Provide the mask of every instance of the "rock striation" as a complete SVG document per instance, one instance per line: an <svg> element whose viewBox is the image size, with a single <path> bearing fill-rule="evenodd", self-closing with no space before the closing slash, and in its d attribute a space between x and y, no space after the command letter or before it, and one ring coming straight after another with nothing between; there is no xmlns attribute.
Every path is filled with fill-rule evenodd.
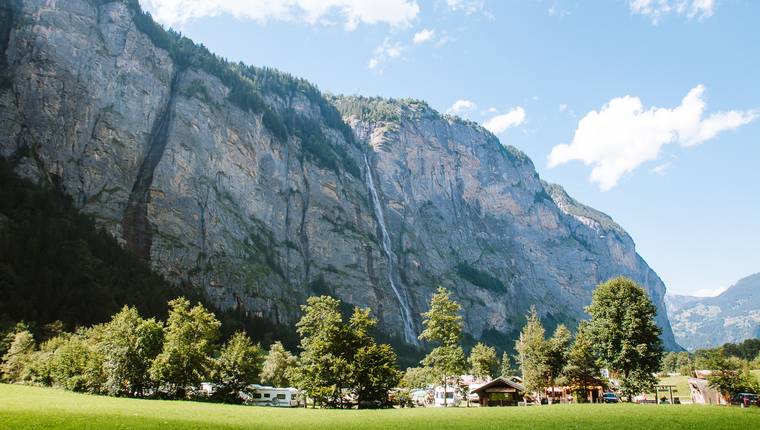
<svg viewBox="0 0 760 430"><path fill-rule="evenodd" d="M482 339L510 349L530 305L535 305L549 326L580 320L596 283L623 274L642 284L656 303L666 347L677 348L664 307L665 284L635 251L633 239L607 216L570 198L561 187L542 182L529 158L474 123L437 113L422 101L326 96L307 82L276 71L224 62L181 36L161 30L130 0L7 0L1 3L0 155L13 158L24 175L62 187L84 211L168 277L201 286L215 303L288 326L297 320L299 307L310 294L331 294L352 305L372 306L385 332L413 345L431 294L440 285L450 289L463 306L468 340Z"/></svg>

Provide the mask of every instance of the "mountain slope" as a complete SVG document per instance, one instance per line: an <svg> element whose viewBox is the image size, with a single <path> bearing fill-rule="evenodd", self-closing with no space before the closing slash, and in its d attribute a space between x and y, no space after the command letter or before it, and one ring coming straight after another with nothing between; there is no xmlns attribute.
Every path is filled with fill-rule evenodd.
<svg viewBox="0 0 760 430"><path fill-rule="evenodd" d="M632 239L605 215L577 203L560 188L542 183L529 159L476 124L439 114L422 102L325 96L309 83L276 71L227 63L188 40L155 25L133 1L77 0L59 1L25 0L5 3L2 37L4 83L0 91L0 154L18 160L17 171L31 178L59 184L83 211L93 214L101 225L167 277L200 286L221 307L287 325L296 321L300 304L311 294L332 294L350 304L372 307L386 332L414 345L430 295L439 284L451 289L464 307L468 340L484 339L510 349L528 307L534 303L550 326L579 320L596 284L616 275L631 276L648 290L657 306L666 347L677 348L664 309L665 285L636 253Z"/></svg>
<svg viewBox="0 0 760 430"><path fill-rule="evenodd" d="M760 337L760 273L743 278L716 297L696 297L676 295L666 297L666 301L670 318L676 338L679 344L690 350L716 347L726 343L738 343L750 338Z"/></svg>

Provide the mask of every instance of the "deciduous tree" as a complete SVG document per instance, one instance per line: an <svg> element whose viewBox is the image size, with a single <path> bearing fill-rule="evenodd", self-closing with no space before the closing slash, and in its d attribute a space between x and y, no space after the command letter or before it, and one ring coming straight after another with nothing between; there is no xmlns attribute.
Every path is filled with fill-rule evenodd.
<svg viewBox="0 0 760 430"><path fill-rule="evenodd" d="M263 383L272 385L276 387L287 387L291 385L290 378L290 374L297 365L297 358L292 354L286 350L280 341L276 341L270 347L265 359L262 370L260 374L260 378Z"/></svg>
<svg viewBox="0 0 760 430"><path fill-rule="evenodd" d="M110 322L104 325L104 334L102 340L99 344L99 348L103 356L106 379L106 388L109 394L114 395L125 394L133 396L138 395L143 395L144 391L150 384L150 377L149 370L153 361L161 350L163 343L163 324L153 319L145 319L141 318L136 308L124 306L122 310L113 316Z"/></svg>
<svg viewBox="0 0 760 430"><path fill-rule="evenodd" d="M250 338L243 332L238 331L234 334L221 349L219 356L214 362L213 380L217 385L216 397L231 403L237 403L241 401L240 393L253 383L257 382L262 368L263 353L258 345L253 344Z"/></svg>
<svg viewBox="0 0 760 430"><path fill-rule="evenodd" d="M21 382L24 378L25 369L35 348L35 342L32 333L28 330L22 330L17 332L12 336L12 340L8 349L2 359L2 365L0 368L2 376L2 380L9 382Z"/></svg>
<svg viewBox="0 0 760 430"><path fill-rule="evenodd" d="M646 291L629 278L618 277L601 284L594 291L591 305L585 309L591 316L588 333L597 355L621 382L621 390L630 401L634 395L652 390L657 381L654 375L660 368L663 349L660 337L661 330L655 322L656 310Z"/></svg>
<svg viewBox="0 0 760 430"><path fill-rule="evenodd" d="M207 379L212 368L212 355L219 332L220 324L214 315L199 304L191 308L190 302L184 298L178 298L169 302L170 310L166 326L164 343L161 352L152 363L150 370L151 377L167 390L172 397L183 397L188 387L197 386L202 380Z"/></svg>
<svg viewBox="0 0 760 430"><path fill-rule="evenodd" d="M471 374L481 379L489 379L497 375L499 368L499 363L495 348L486 345L482 343L477 343L472 349L468 361L470 365Z"/></svg>

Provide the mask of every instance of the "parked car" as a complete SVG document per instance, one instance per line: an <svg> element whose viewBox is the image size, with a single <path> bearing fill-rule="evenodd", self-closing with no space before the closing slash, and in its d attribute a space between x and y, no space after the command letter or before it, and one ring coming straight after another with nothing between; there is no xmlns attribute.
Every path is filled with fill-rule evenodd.
<svg viewBox="0 0 760 430"><path fill-rule="evenodd" d="M760 406L760 401L757 394L751 393L737 393L731 400L731 405L737 405L743 407L748 407L752 405Z"/></svg>
<svg viewBox="0 0 760 430"><path fill-rule="evenodd" d="M607 393L603 393L602 399L604 403L619 403L620 400L616 394L611 392L605 392Z"/></svg>

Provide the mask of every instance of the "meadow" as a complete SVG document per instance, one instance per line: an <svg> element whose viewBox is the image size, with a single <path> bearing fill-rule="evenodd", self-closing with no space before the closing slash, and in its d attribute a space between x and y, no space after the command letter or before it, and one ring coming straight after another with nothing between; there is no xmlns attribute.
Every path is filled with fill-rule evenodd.
<svg viewBox="0 0 760 430"><path fill-rule="evenodd" d="M73 393L57 389L10 385L0 385L0 429L245 429L452 429L650 429L747 429L760 427L760 408L716 407L692 405L558 405L535 407L486 408L455 408L445 409L423 408L392 410L337 410L285 409L215 404L184 401L167 401L115 398Z"/></svg>

